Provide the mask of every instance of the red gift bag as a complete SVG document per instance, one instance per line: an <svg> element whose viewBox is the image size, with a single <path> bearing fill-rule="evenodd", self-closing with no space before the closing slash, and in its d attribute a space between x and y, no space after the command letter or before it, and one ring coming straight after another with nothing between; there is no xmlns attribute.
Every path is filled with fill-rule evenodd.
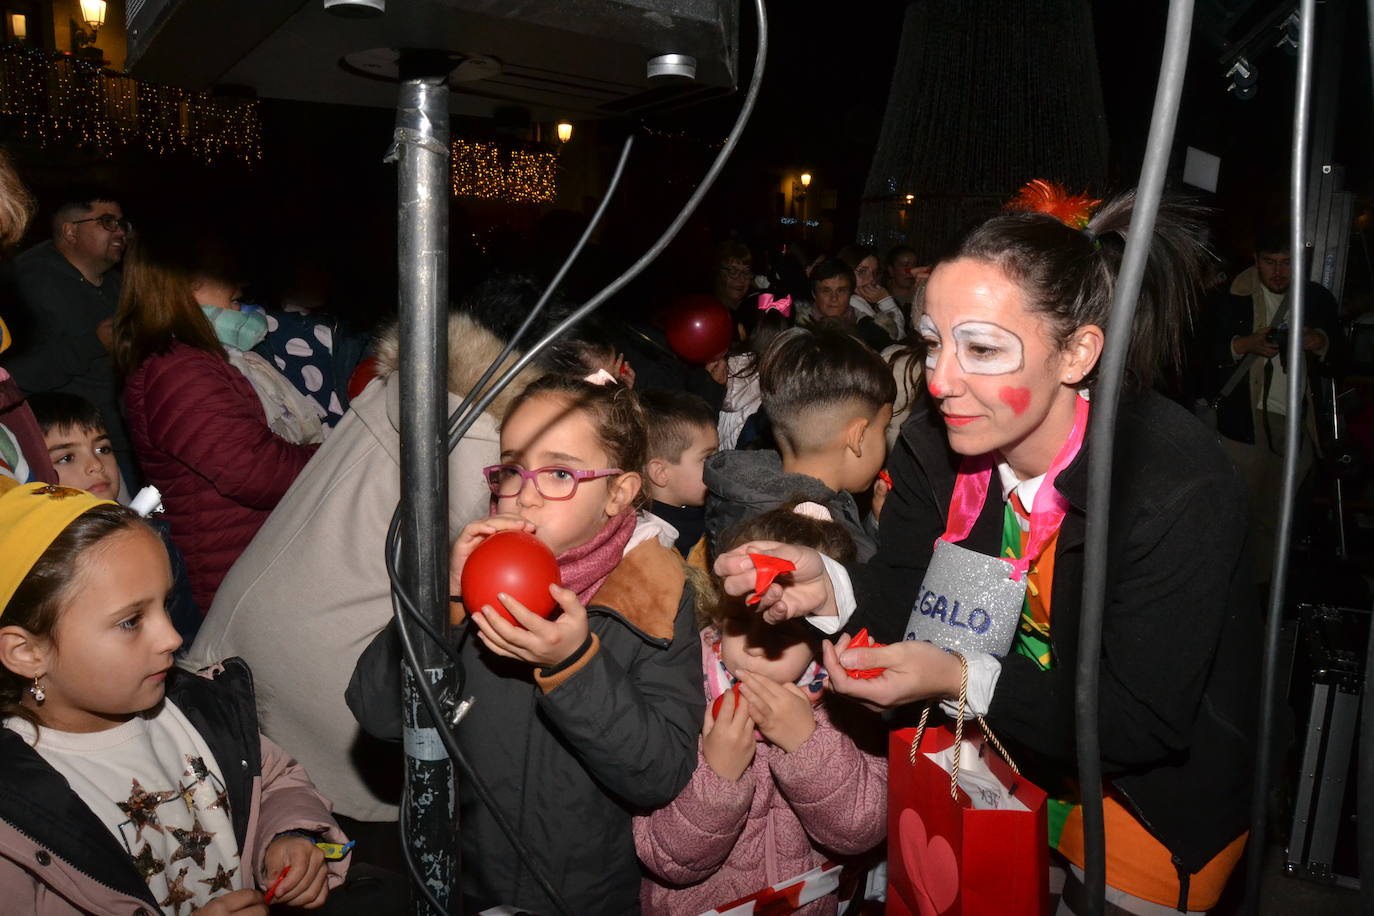
<svg viewBox="0 0 1374 916"><path fill-rule="evenodd" d="M987 743L964 739L962 721L925 728L928 706L918 727L898 730L890 734L887 915L892 916L1041 916L1049 911L1046 793L1017 773L1014 766L992 749L1004 752L980 717ZM1023 804L1026 810L987 810L978 808L958 780L961 761L967 769L972 762L982 777L995 779L1007 796ZM952 773L926 755L944 751L953 757Z"/></svg>

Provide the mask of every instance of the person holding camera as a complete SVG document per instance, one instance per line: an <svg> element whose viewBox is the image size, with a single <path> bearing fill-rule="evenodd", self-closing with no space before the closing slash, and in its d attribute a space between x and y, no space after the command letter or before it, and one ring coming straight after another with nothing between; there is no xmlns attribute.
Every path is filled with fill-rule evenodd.
<svg viewBox="0 0 1374 916"><path fill-rule="evenodd" d="M1287 400L1288 380L1287 335L1292 332L1287 295L1292 283L1292 254L1288 228L1279 224L1257 232L1253 265L1241 272L1208 311L1217 390L1216 418L1222 446L1242 474L1250 493L1252 519L1250 550L1258 584L1268 583L1272 575L1273 549L1289 412ZM1296 420L1302 424L1298 474L1301 483L1310 469L1317 443L1311 374L1333 375L1333 352L1340 342L1336 301L1327 289L1309 280L1302 337L1303 365L1296 370L1303 374L1303 404Z"/></svg>

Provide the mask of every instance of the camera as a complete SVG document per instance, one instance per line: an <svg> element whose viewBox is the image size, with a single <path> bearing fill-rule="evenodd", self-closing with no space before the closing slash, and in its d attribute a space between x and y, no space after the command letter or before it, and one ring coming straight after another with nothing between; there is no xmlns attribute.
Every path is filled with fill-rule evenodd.
<svg viewBox="0 0 1374 916"><path fill-rule="evenodd" d="M1281 351L1285 351L1287 347L1287 343L1290 329L1286 326L1278 328L1274 328L1269 331L1265 338L1265 342L1270 345L1276 347Z"/></svg>

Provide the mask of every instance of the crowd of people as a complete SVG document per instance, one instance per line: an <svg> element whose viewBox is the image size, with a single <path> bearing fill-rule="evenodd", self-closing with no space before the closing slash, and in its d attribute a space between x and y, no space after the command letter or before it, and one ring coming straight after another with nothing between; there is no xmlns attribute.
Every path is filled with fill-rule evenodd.
<svg viewBox="0 0 1374 916"><path fill-rule="evenodd" d="M791 251L761 272L749 247L732 240L718 250L710 289L736 333L704 366L679 358L653 326L582 325L545 350L492 401L449 455L450 643L473 703L454 735L479 780L457 781L465 911L702 914L842 865L851 878L793 902L798 913L877 912L887 888L883 863L907 837L888 837L889 782L911 778L906 753L888 758L889 735L930 705L983 720L1047 799L1051 899L1025 912L1080 912L1084 863L1082 803L1075 776L1073 700L1086 527L1092 400L1134 198L1079 198L1023 194L927 266L911 248ZM112 193L86 190L55 207L51 239L10 260L0 359L0 882L14 913L266 914L268 902L345 913L401 907L401 654L383 548L400 485L400 349L394 327L359 336L326 315L247 302L232 263L178 233L132 226ZM1206 912L1215 906L1246 845L1259 650L1258 573L1276 444L1288 421L1274 339L1291 273L1283 235L1260 237L1254 266L1203 310L1205 334L1190 339L1208 257L1199 212L1166 200L1154 229L1118 425L1100 688L1110 913ZM497 274L463 295L449 316L448 410L454 410L520 327L543 287L532 277ZM500 609L463 600L463 568L486 539L509 530L534 535L557 559L548 617L503 594ZM1226 382L1218 433L1155 388L1190 353L1206 352L1206 374ZM12 169L0 162L0 238L20 237L33 205ZM1319 298L1303 347L1322 365L1338 350L1333 305ZM957 607L994 609L993 592L1011 620L1002 643L964 641L977 627ZM523 339L535 340L572 310L556 296ZM147 518L134 494L153 485L164 510ZM760 569L785 560L783 575L761 586Z"/></svg>

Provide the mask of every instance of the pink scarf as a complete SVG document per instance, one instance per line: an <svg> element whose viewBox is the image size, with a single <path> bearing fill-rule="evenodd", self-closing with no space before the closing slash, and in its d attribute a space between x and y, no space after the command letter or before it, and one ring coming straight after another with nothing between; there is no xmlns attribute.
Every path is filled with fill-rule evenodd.
<svg viewBox="0 0 1374 916"><path fill-rule="evenodd" d="M629 507L619 515L608 520L601 530L588 542L565 552L556 558L560 570L563 586L575 592L579 600L585 605L606 580L622 559L625 547L634 531L636 523L636 512Z"/></svg>

